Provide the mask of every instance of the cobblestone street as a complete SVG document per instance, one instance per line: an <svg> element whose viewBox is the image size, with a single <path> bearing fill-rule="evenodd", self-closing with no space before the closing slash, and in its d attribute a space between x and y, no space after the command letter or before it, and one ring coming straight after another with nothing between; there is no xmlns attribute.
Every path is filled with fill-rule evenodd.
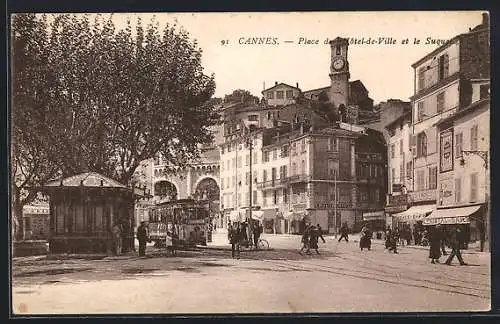
<svg viewBox="0 0 500 324"><path fill-rule="evenodd" d="M302 256L297 253L301 237L284 235L264 235L272 249L268 251L242 251L240 260L232 259L223 234L215 234L213 243L204 249L178 252L176 257L166 256L163 251L149 247L147 258L127 256L97 260L48 260L43 257L19 258L13 262L13 307L16 314L132 313L176 313L323 312L474 311L488 310L490 306L490 254L464 250L464 257L468 266L433 264L427 259L428 251L420 248L402 247L398 255L385 252L381 241L374 241L373 250L360 252L355 236L348 242L339 243L332 237L326 237L326 243L320 245L320 255Z"/></svg>

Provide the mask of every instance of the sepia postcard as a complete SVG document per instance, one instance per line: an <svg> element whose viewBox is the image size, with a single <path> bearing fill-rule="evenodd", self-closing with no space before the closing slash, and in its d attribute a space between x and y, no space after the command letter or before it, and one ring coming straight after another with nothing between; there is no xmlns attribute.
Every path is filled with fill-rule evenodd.
<svg viewBox="0 0 500 324"><path fill-rule="evenodd" d="M10 15L10 73L11 316L106 314L206 314L466 312L486 312L491 310L490 91L490 13L479 11L370 12L82 13L17 13Z"/></svg>

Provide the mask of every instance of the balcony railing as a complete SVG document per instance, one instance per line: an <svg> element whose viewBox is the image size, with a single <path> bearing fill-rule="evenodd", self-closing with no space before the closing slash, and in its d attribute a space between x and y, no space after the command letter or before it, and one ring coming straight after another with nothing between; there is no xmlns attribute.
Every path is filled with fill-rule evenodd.
<svg viewBox="0 0 500 324"><path fill-rule="evenodd" d="M287 178L288 183L298 183L307 181L312 179L312 176L305 174L301 174L297 175L291 176Z"/></svg>
<svg viewBox="0 0 500 324"><path fill-rule="evenodd" d="M289 183L288 182L287 178L283 178L285 179L277 179L265 181L257 183L257 189L264 189L277 188L285 186Z"/></svg>

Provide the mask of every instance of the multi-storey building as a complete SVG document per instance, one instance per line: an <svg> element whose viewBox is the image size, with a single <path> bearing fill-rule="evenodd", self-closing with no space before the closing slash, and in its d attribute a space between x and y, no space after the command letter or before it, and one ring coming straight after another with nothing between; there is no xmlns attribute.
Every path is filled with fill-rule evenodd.
<svg viewBox="0 0 500 324"><path fill-rule="evenodd" d="M469 234L471 242L480 241L482 251L486 242L486 248L489 248L490 228L490 210L489 206L490 196L490 178L489 159L490 143L489 139L490 131L490 112L489 80L471 80L473 90L472 95L472 102L469 106L458 109L456 113L438 122L439 142L438 209L425 219L424 224L432 225L437 224L460 224L465 232Z"/></svg>
<svg viewBox="0 0 500 324"><path fill-rule="evenodd" d="M483 14L483 23L466 33L458 35L445 44L420 59L412 65L415 73L415 94L411 97L412 107L412 133L411 144L413 168L413 177L412 188L408 188L410 202L412 206L406 211L395 215L399 221L408 219L416 221L421 221L435 209L438 196L439 150L439 137L437 123L453 115L458 111L470 105L472 98L472 79L489 78L490 69L489 46L489 29L488 14Z"/></svg>
<svg viewBox="0 0 500 324"><path fill-rule="evenodd" d="M296 87L283 83L275 82L274 86L269 88L262 91L263 96L269 106L282 106L290 104L295 103L295 99L298 97L301 91L297 82Z"/></svg>
<svg viewBox="0 0 500 324"><path fill-rule="evenodd" d="M386 129L388 133L389 138L387 147L388 151L388 189L387 204L385 211L390 215L387 219L388 225L392 225L392 214L399 213L407 210L408 206L408 189L413 189L413 156L410 143L412 135L411 128L411 110L405 113L386 125Z"/></svg>
<svg viewBox="0 0 500 324"><path fill-rule="evenodd" d="M301 231L307 221L321 225L323 229L333 232L345 221L351 226L359 225L366 218L383 220L383 209L387 185L385 179L385 143L381 133L352 124L356 122L360 104L373 106L373 102L368 96L368 92L359 80L351 84L347 56L347 39L337 38L330 43L332 52L330 71L331 86L299 94L300 88L279 83L263 92L268 101L259 105L235 107L227 110L225 128L225 142L220 146L221 166L221 207L224 211L225 219L229 221L243 220L251 201L254 217L263 221L266 232L279 233L296 233ZM349 117L351 124L330 122L319 115L307 105L315 94L324 98L331 103L335 112L341 112ZM282 91L286 88L295 99L287 103L268 102L272 92ZM305 105L295 98L295 89L300 98L306 100ZM252 175L250 180L250 161L252 161Z"/></svg>

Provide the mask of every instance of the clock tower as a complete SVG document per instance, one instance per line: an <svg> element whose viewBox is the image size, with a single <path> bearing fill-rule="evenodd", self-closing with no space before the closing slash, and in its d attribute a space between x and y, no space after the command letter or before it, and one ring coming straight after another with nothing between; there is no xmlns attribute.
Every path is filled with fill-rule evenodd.
<svg viewBox="0 0 500 324"><path fill-rule="evenodd" d="M349 67L347 59L348 47L348 39L338 37L329 42L331 49L331 59L330 74L331 81L330 96L330 100L337 109L341 104L347 107L349 95L349 80L350 76L349 71Z"/></svg>

